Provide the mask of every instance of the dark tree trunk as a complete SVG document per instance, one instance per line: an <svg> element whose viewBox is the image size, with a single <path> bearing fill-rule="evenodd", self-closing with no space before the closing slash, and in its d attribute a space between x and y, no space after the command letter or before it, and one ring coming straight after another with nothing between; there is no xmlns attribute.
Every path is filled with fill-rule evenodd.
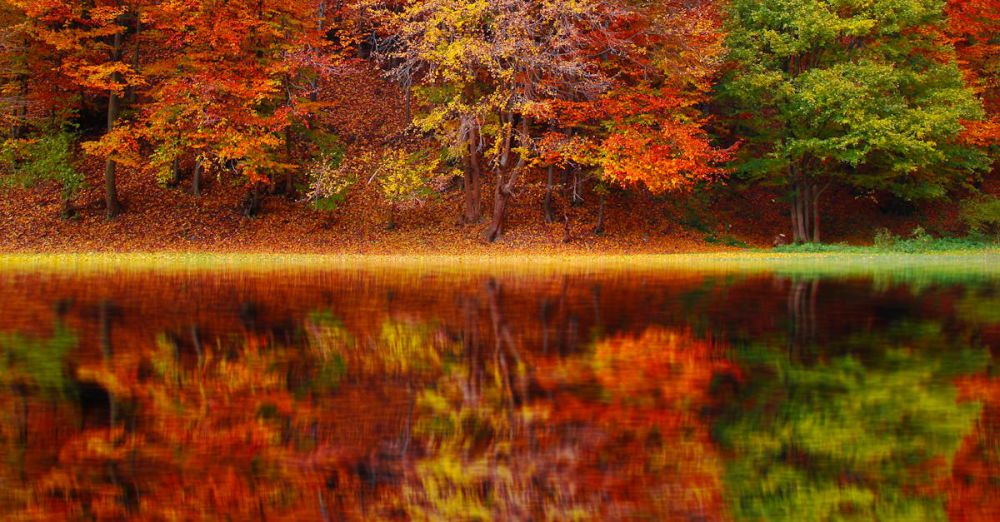
<svg viewBox="0 0 1000 522"><path fill-rule="evenodd" d="M547 169L547 179L545 196L543 202L543 215L545 223L551 223L555 222L555 214L553 204L553 192L554 170L554 165L549 165Z"/></svg>
<svg viewBox="0 0 1000 522"><path fill-rule="evenodd" d="M481 206L481 190L482 176L481 153L479 149L479 136L475 129L470 132L463 188L464 192L464 223L469 224L479 223L482 215Z"/></svg>
<svg viewBox="0 0 1000 522"><path fill-rule="evenodd" d="M599 203L597 223L594 229L594 233L597 235L603 235L605 231L604 225L605 223L605 218L606 196L602 193L599 198Z"/></svg>
<svg viewBox="0 0 1000 522"><path fill-rule="evenodd" d="M563 197L564 201L562 206L563 212L563 224L564 226L563 243L569 243L572 238L571 234L570 209L569 199L571 198L571 190L569 186L565 181L568 180L568 176L564 172Z"/></svg>
<svg viewBox="0 0 1000 522"><path fill-rule="evenodd" d="M113 362L112 321L113 305L110 301L102 300L99 305L99 343L104 363L110 366ZM113 393L111 390L107 390L110 429L113 430L117 420L117 402Z"/></svg>
<svg viewBox="0 0 1000 522"><path fill-rule="evenodd" d="M813 279L792 281L788 293L788 309L791 331L789 336L790 344L790 350L796 355L801 354L803 348L815 343L817 332L817 299L819 284L819 279Z"/></svg>
<svg viewBox="0 0 1000 522"><path fill-rule="evenodd" d="M472 404L477 404L481 395L480 391L485 378L482 360L482 340L480 334L480 320L479 301L474 297L464 297L462 301L463 327L461 332L462 336L463 354L466 359L469 368L466 386L466 392Z"/></svg>
<svg viewBox="0 0 1000 522"><path fill-rule="evenodd" d="M28 72L22 72L18 75L19 93L20 99L18 108L13 111L15 116L11 130L11 135L13 139L20 139L26 134L27 124L29 82L30 78ZM30 45L26 39L24 46L24 50L26 56L30 50Z"/></svg>
<svg viewBox="0 0 1000 522"><path fill-rule="evenodd" d="M72 198L67 195L63 195L63 206L61 214L63 219L69 220L76 216L76 209L73 204Z"/></svg>
<svg viewBox="0 0 1000 522"><path fill-rule="evenodd" d="M789 173L792 179L791 192L792 199L791 204L791 220L793 235L793 242L797 244L820 241L820 223L819 200L821 194L826 187L820 188L816 182L806 177L803 166L797 166L789 168Z"/></svg>
<svg viewBox="0 0 1000 522"><path fill-rule="evenodd" d="M523 155L519 156L517 163L511 169L510 164L514 136L512 130L508 130L508 133L504 140L504 144L496 174L496 185L493 214L490 225L484 236L487 241L494 242L502 235L510 199L513 195L513 189L526 164L526 159ZM528 129L527 119L522 117L520 121L520 140L526 139ZM510 125L509 129L513 128L514 115L509 113L505 116Z"/></svg>
<svg viewBox="0 0 1000 522"><path fill-rule="evenodd" d="M121 213L121 206L118 198L116 182L116 163L112 158L106 161L104 180L105 184L105 192L106 214L108 219L113 219ZM112 132L119 114L121 106L121 100L117 93L112 91L109 96L107 119L107 132ZM121 57L122 35L119 31L114 37L114 42L112 52L112 61L118 61ZM119 71L112 74L112 83L118 84L123 80Z"/></svg>
<svg viewBox="0 0 1000 522"><path fill-rule="evenodd" d="M292 158L294 154L294 134L290 125L285 131L285 140L286 156L289 163L293 163ZM294 199L295 195L294 180L294 176L292 170L289 169L285 174L284 187L284 194L289 199Z"/></svg>
<svg viewBox="0 0 1000 522"><path fill-rule="evenodd" d="M201 182L202 164L200 160L196 160L193 170L192 175L192 192L195 197L200 197L201 193Z"/></svg>
<svg viewBox="0 0 1000 522"><path fill-rule="evenodd" d="M258 182L254 182L250 190L244 199L243 212L245 217L254 217L258 215L260 210L260 194L261 184Z"/></svg>
<svg viewBox="0 0 1000 522"><path fill-rule="evenodd" d="M511 191L502 173L498 173L496 183L493 214L490 225L485 234L485 239L490 242L495 242L502 234L509 200L511 196Z"/></svg>
<svg viewBox="0 0 1000 522"><path fill-rule="evenodd" d="M819 199L821 194L825 188L817 188L814 184L812 192L813 219L812 242L817 243L821 242L820 212Z"/></svg>
<svg viewBox="0 0 1000 522"><path fill-rule="evenodd" d="M136 12L135 29L135 46L133 55L132 66L134 72L138 73L139 69L140 55L140 36L142 29L140 12ZM135 86L129 86L127 89L127 95L126 97L129 104L134 104L136 101L137 94Z"/></svg>
<svg viewBox="0 0 1000 522"><path fill-rule="evenodd" d="M180 164L180 157L175 157L172 162L171 167L171 177L167 184L170 188L177 187L180 183L181 179Z"/></svg>
<svg viewBox="0 0 1000 522"><path fill-rule="evenodd" d="M323 34L325 27L325 21L327 4L326 0L321 0L319 3L317 15L317 26L320 33ZM310 101L315 102L318 100L318 78L314 78L311 82L311 87L309 95Z"/></svg>
<svg viewBox="0 0 1000 522"><path fill-rule="evenodd" d="M396 229L396 219L397 203L392 203L389 208L388 217L388 221L386 227L387 230L391 231Z"/></svg>

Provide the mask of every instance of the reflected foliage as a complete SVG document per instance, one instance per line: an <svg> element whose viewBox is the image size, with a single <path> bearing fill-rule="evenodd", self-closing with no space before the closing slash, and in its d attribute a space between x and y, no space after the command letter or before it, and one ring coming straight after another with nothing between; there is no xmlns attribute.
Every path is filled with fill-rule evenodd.
<svg viewBox="0 0 1000 522"><path fill-rule="evenodd" d="M466 278L356 272L335 274L127 275L0 277L0 518L15 520L677 520L994 520L1000 512L996 355L1000 324L988 308L998 290L995 283L903 285L866 280L665 274Z"/></svg>
<svg viewBox="0 0 1000 522"><path fill-rule="evenodd" d="M959 403L954 378L984 371L989 353L967 339L949 339L934 322L894 324L876 335L869 333L853 335L825 346L810 346L811 354L787 353L788 344L779 341L736 349L737 356L747 373L726 404L733 406L716 426L723 445L740 456L727 467L727 485L735 518L749 520L944 520L945 516L946 490L953 455L972 428L980 409L976 402Z"/></svg>

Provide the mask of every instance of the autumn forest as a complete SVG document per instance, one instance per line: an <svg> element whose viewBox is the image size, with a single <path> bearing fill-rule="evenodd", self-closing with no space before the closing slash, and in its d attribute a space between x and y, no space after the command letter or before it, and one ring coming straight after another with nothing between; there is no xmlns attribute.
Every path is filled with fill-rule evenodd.
<svg viewBox="0 0 1000 522"><path fill-rule="evenodd" d="M0 521L424 521L987 522L1000 516L1000 0L0 0Z"/></svg>
<svg viewBox="0 0 1000 522"><path fill-rule="evenodd" d="M488 248L492 244L539 245L577 243L610 249L659 251L840 241L868 244L880 234L994 238L1000 233L1000 190L994 164L1000 131L1000 3L996 0L224 0L0 0L0 220L4 250L145 249L361 250L390 241L405 250Z"/></svg>

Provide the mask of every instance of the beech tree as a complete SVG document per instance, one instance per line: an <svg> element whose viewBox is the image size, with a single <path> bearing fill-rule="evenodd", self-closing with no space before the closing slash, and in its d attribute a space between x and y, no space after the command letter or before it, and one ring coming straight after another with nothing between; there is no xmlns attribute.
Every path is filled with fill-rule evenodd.
<svg viewBox="0 0 1000 522"><path fill-rule="evenodd" d="M140 0L131 2L121 1L43 0L8 0L30 20L30 32L33 37L51 47L59 56L60 80L70 83L85 92L99 92L107 96L107 134L113 132L121 110L122 99L127 89L139 86L143 82L131 66L122 60L126 36L129 31L129 19L136 19ZM105 205L108 218L116 217L121 209L117 191L117 161L110 154L106 159L105 177Z"/></svg>
<svg viewBox="0 0 1000 522"><path fill-rule="evenodd" d="M453 0L431 0L412 4L390 19L396 45L387 57L397 63L396 76L416 79L418 92L430 108L414 121L418 128L438 135L444 144L462 158L465 169L465 222L477 222L480 217L480 193L484 167L492 168L495 180L494 207L491 223L484 237L494 242L502 232L509 201L533 154L532 125L527 109L531 103L555 96L593 97L608 89L609 79L587 52L617 53L625 45L613 33L612 26L626 12L611 3L600 0L568 3L557 0L506 0L499 2L460 2ZM606 47L597 50L598 41Z"/></svg>
<svg viewBox="0 0 1000 522"><path fill-rule="evenodd" d="M958 143L964 121L982 118L982 106L963 82L951 46L941 36L944 1L888 0L857 2L846 0L735 0L730 3L727 45L732 70L721 89L722 100L733 105L735 132L749 141L739 165L743 173L756 180L786 187L790 193L793 239L798 242L820 241L820 198L832 181L870 190L888 190L909 198L941 197L948 186L960 181L961 175L984 166L985 156Z"/></svg>
<svg viewBox="0 0 1000 522"><path fill-rule="evenodd" d="M544 136L539 147L544 151L545 163L593 170L605 182L627 188L641 186L655 193L685 190L722 176L736 146L721 148L715 145L706 129L707 117L700 109L708 99L722 63L721 13L715 0L671 0L635 10L621 30L632 35L630 42L636 49L615 61L603 59L602 68L614 67L614 83L602 96L590 100L552 99L537 103L532 108L539 119L547 121L553 131ZM603 196L596 231L603 230Z"/></svg>

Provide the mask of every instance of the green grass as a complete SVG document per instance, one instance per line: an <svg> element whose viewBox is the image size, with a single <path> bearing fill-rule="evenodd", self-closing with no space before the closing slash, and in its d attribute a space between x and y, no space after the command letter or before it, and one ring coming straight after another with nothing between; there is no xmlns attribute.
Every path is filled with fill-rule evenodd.
<svg viewBox="0 0 1000 522"><path fill-rule="evenodd" d="M916 228L908 238L891 235L886 230L875 235L875 244L871 246L858 246L842 244L809 243L777 247L771 252L790 253L828 253L851 254L899 253L904 254L957 253L997 251L1000 247L995 241L983 236L971 236L963 238L951 238L947 237L935 238L929 235L921 228Z"/></svg>
<svg viewBox="0 0 1000 522"><path fill-rule="evenodd" d="M130 273L333 272L358 271L414 275L492 276L496 277L605 274L627 276L638 273L711 274L774 274L792 276L854 277L860 276L891 280L951 281L1000 278L1000 248L973 250L940 251L918 254L876 251L867 248L849 252L781 252L767 251L697 254L591 256L585 255L420 256L416 255L386 256L344 255L218 254L135 253L121 254L93 253L71 254L0 254L0 276L22 273L69 275L93 275Z"/></svg>

